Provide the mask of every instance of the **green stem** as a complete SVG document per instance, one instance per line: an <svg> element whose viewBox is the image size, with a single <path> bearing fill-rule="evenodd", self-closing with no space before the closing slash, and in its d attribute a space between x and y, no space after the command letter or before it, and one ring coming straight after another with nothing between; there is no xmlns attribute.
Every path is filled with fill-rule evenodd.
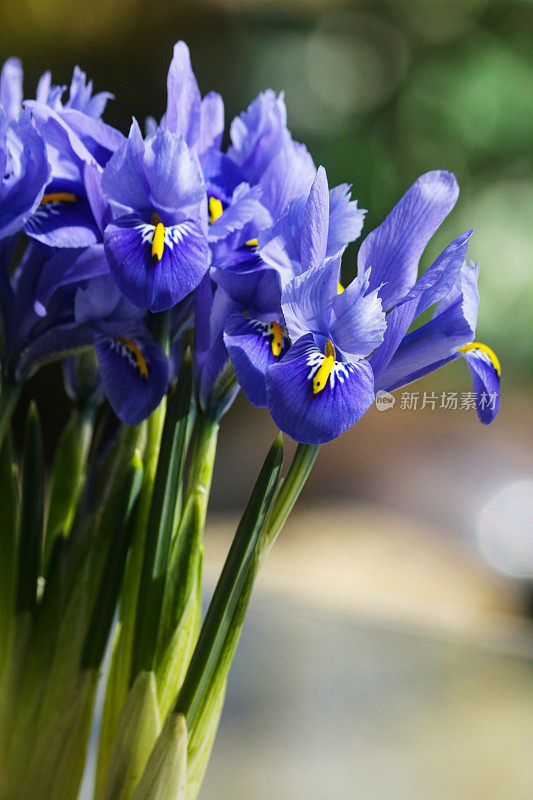
<svg viewBox="0 0 533 800"><path fill-rule="evenodd" d="M3 381L1 386L0 397L0 448L6 433L9 428L12 415L18 400L20 392L20 386Z"/></svg>
<svg viewBox="0 0 533 800"><path fill-rule="evenodd" d="M264 559L272 547L279 533L283 527L301 492L318 455L320 445L298 444L296 451L287 474L283 480L273 508L262 535L260 545L260 560Z"/></svg>
<svg viewBox="0 0 533 800"><path fill-rule="evenodd" d="M216 667L225 643L240 596L253 560L256 546L279 481L283 457L283 442L280 434L269 451L240 522L214 593L205 618L186 676L175 705L174 711L185 715L188 729L192 729L203 699L216 673Z"/></svg>

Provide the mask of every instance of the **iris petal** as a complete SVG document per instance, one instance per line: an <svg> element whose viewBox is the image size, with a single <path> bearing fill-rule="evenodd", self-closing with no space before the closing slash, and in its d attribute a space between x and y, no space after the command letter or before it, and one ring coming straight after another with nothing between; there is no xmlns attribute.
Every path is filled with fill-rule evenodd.
<svg viewBox="0 0 533 800"><path fill-rule="evenodd" d="M94 342L104 388L112 408L122 421L130 425L137 425L150 415L159 404L167 388L169 376L168 362L161 347L143 334L119 337L113 337L98 333L94 333Z"/></svg>
<svg viewBox="0 0 533 800"><path fill-rule="evenodd" d="M278 362L285 354L289 347L289 341L286 335L282 338L281 352L276 356L273 351L272 343L274 334L270 323L248 318L242 313L231 314L226 322L224 334L224 341L234 368L237 380L250 402L257 406L267 406L266 385L266 371L269 366Z"/></svg>
<svg viewBox="0 0 533 800"><path fill-rule="evenodd" d="M169 309L186 296L198 285L208 268L208 250L207 239L198 224L189 220L166 228L162 257L156 261L152 256L152 243L155 227L144 222L134 215L126 215L107 225L104 236L104 245L111 272L118 286L131 301L140 308L149 309L155 312Z"/></svg>
<svg viewBox="0 0 533 800"><path fill-rule="evenodd" d="M475 343L462 349L460 354L466 359L472 376L473 388L476 398L476 408L479 419L484 424L490 424L497 414L500 403L500 372L499 363L487 353L487 348L479 347Z"/></svg>
<svg viewBox="0 0 533 800"><path fill-rule="evenodd" d="M314 345L311 335L303 337L294 344L284 358L268 368L266 381L268 406L274 420L280 429L299 442L318 444L334 439L358 421L374 401L374 386L372 369L366 359L353 364L336 362L330 374L327 385L317 394L313 393L312 379L326 356Z"/></svg>
<svg viewBox="0 0 533 800"><path fill-rule="evenodd" d="M383 285L380 291L384 309L389 309L405 296L415 282L420 258L427 244L455 204L459 191L455 177L450 173L443 171L434 171L422 175L410 188L393 209L382 224L368 235L361 245L358 256L358 273L372 267L372 289Z"/></svg>

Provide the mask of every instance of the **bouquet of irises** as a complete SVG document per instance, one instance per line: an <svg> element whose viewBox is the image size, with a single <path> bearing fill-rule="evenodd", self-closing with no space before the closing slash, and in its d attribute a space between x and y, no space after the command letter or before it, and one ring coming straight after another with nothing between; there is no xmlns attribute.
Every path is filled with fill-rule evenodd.
<svg viewBox="0 0 533 800"><path fill-rule="evenodd" d="M418 265L425 246L458 200L458 186L452 173L436 170L420 177L358 248L356 277L343 287L340 274L342 252L361 235L365 215L345 183L330 189L326 173L287 129L284 97L265 90L229 127L229 146L223 148L224 112L222 98L213 92L201 97L185 43L177 43L169 69L167 106L161 121L146 120L144 135L135 119L127 137L101 119L110 94L93 94L92 82L76 67L69 88L54 85L48 72L40 79L35 99L23 100L21 64L14 58L5 62L0 79L0 310L1 322L0 473L0 800L75 800L85 770L97 685L103 689L94 780L94 800L193 800L198 794L223 705L225 685L256 576L301 491L320 447L354 425L381 393L393 391L462 356L471 370L479 419L489 424L498 410L500 367L493 350L475 340L478 265L465 259L472 230L457 236L419 278ZM203 621L201 612L203 535L220 421L241 389L254 406L267 406L278 429L299 443L282 479L283 434L274 441L252 490ZM13 457L10 426L21 388L41 365L60 359L72 409L45 482L40 417L34 404L29 408L20 460Z"/></svg>

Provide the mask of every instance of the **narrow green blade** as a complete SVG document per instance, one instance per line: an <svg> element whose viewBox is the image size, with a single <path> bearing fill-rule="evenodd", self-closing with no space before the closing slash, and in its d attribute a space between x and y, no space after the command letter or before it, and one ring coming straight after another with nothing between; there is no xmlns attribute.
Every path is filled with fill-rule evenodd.
<svg viewBox="0 0 533 800"><path fill-rule="evenodd" d="M188 729L192 729L199 708L212 680L241 595L264 523L271 506L280 477L283 458L283 441L280 433L273 444L266 458L240 522L206 615L186 676L175 705L175 711L185 715Z"/></svg>
<svg viewBox="0 0 533 800"><path fill-rule="evenodd" d="M165 588L176 506L181 487L186 449L192 387L192 361L188 356L183 362L178 381L168 399L157 470L153 489L139 591L130 681L134 680L137 673L142 670L150 671L153 667Z"/></svg>
<svg viewBox="0 0 533 800"><path fill-rule="evenodd" d="M37 407L32 403L28 413L24 446L22 477L21 510L19 535L16 609L19 613L26 610L33 612L37 601L37 583L40 572L42 551L44 499L44 472L42 434Z"/></svg>

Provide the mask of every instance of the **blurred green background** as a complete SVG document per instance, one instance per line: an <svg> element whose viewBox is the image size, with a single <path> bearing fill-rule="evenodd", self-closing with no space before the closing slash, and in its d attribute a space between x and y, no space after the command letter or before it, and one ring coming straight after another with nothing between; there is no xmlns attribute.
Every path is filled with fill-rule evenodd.
<svg viewBox="0 0 533 800"><path fill-rule="evenodd" d="M473 226L470 255L481 263L479 338L497 350L503 369L501 413L489 430L479 425L474 412L437 410L368 412L352 431L323 449L298 511L267 564L230 686L229 700L204 793L205 800L271 798L455 800L527 800L533 796L530 750L533 717L531 597L533 574L533 219L533 3L490 0L378 0L374 2L303 0L20 0L1 3L0 56L18 55L24 60L26 96L31 96L41 73L51 68L55 83L67 83L76 62L103 88L117 95L105 117L126 132L132 115L161 117L166 101L166 73L175 40L186 39L202 93L214 89L224 96L227 124L263 89L285 90L290 129L327 169L331 185L350 181L360 205L368 210L364 233L376 226L419 174L434 168L453 170L462 188L458 205L426 250L423 269L453 237ZM207 542L207 574L214 581L238 507L243 503L275 428L265 410L253 409L241 396L223 424L214 485L210 531ZM49 368L32 380L15 418L20 429L29 395L37 394L50 449L69 410L57 368ZM420 391L470 391L470 379L465 366L456 362L414 387ZM354 273L356 246L344 258L345 280Z"/></svg>

